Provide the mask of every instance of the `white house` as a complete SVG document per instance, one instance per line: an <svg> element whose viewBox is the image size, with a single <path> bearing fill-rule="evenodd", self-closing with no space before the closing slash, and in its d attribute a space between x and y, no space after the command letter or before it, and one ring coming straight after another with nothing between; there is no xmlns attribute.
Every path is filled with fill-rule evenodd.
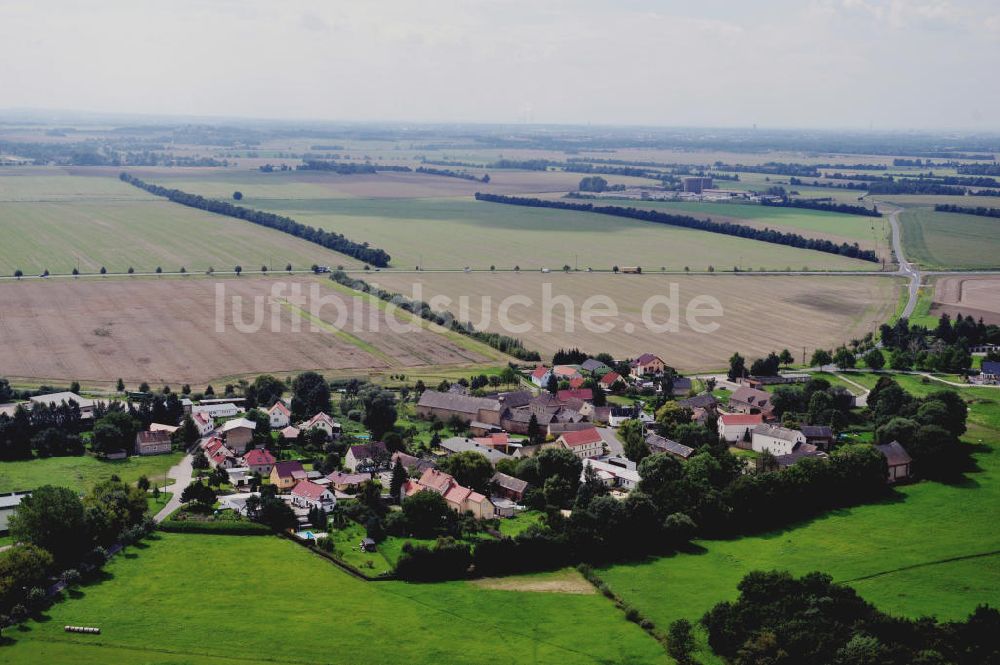
<svg viewBox="0 0 1000 665"><path fill-rule="evenodd" d="M730 443L735 443L742 442L750 430L754 427L763 423L763 416L760 414L746 414L738 413L730 414L724 413L719 415L717 422L719 437Z"/></svg>
<svg viewBox="0 0 1000 665"><path fill-rule="evenodd" d="M282 429L286 427L290 424L291 413L289 409L283 402L279 400L267 411L269 417L271 429Z"/></svg>
<svg viewBox="0 0 1000 665"><path fill-rule="evenodd" d="M543 366L537 366L531 374L531 380L533 384L542 388L546 387L552 374L550 369Z"/></svg>
<svg viewBox="0 0 1000 665"><path fill-rule="evenodd" d="M564 432L557 440L557 443L572 452L578 457L585 459L597 457L601 456L605 454L605 444L603 438L600 433L595 427L585 430Z"/></svg>
<svg viewBox="0 0 1000 665"><path fill-rule="evenodd" d="M759 452L767 451L776 456L791 454L797 445L806 442L806 436L800 431L773 425L760 424L753 427L751 431L751 446L754 451Z"/></svg>
<svg viewBox="0 0 1000 665"><path fill-rule="evenodd" d="M292 505L302 508L313 508L318 507L326 512L330 512L336 504L336 499L332 491L326 487L319 485L308 480L301 480L292 488L290 496Z"/></svg>
<svg viewBox="0 0 1000 665"><path fill-rule="evenodd" d="M607 487L631 490L635 488L640 479L635 463L627 460L620 464L616 464L609 461L591 459L583 459L583 469L581 473L581 482L585 480L586 469L589 467L594 469L598 476Z"/></svg>
<svg viewBox="0 0 1000 665"><path fill-rule="evenodd" d="M341 431L341 425L335 421L327 414L323 412L319 412L306 422L299 425L299 430L303 432L307 432L312 429L320 429L324 431L329 438Z"/></svg>
<svg viewBox="0 0 1000 665"><path fill-rule="evenodd" d="M213 419L209 414L197 412L190 415L201 437L207 436L213 432L215 428Z"/></svg>

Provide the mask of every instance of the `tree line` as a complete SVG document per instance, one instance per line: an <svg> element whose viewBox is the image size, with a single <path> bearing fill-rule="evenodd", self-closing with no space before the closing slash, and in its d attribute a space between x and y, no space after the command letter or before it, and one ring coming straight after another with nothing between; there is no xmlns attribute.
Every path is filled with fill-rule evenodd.
<svg viewBox="0 0 1000 665"><path fill-rule="evenodd" d="M211 199L198 195L147 183L127 173L120 173L120 179L141 189L183 205L239 219L287 233L352 257L378 267L385 267L389 265L390 255L382 249L371 247L367 242L361 243L350 240L341 234L302 224L288 217L235 205L226 201Z"/></svg>
<svg viewBox="0 0 1000 665"><path fill-rule="evenodd" d="M879 260L874 250L862 250L857 243L851 244L845 243L839 244L823 239L807 238L799 234L782 232L769 229L760 229L740 224L714 222L710 219L699 219L689 216L644 209L629 208L617 206L596 206L591 204L489 194L476 192L475 200L504 204L598 213L681 227L689 228L828 253L874 262Z"/></svg>
<svg viewBox="0 0 1000 665"><path fill-rule="evenodd" d="M333 172L340 175L373 174L380 171L411 172L412 170L409 166L399 165L375 165L371 163L341 162L329 160L316 160L310 159L297 166L295 170L308 170Z"/></svg>
<svg viewBox="0 0 1000 665"><path fill-rule="evenodd" d="M767 199L762 199L761 204L766 206L781 207L789 207L857 215L873 217L881 217L882 215L876 207L868 208L862 205L855 205L840 203L827 202L805 199L793 199L787 198L782 201L778 202Z"/></svg>
<svg viewBox="0 0 1000 665"><path fill-rule="evenodd" d="M945 212L966 214L996 218L1000 218L1000 208L990 208L982 206L973 207L971 206L963 206L952 204L936 204L934 209L938 212Z"/></svg>
<svg viewBox="0 0 1000 665"><path fill-rule="evenodd" d="M472 173L456 171L449 169L443 169L421 166L416 168L415 172L445 177L457 178L466 180L486 183L490 183L490 177L487 173L480 177Z"/></svg>

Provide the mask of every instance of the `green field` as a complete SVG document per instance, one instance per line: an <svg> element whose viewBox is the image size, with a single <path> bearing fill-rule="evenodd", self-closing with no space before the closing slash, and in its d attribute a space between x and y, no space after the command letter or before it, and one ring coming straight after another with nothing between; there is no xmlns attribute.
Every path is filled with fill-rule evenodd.
<svg viewBox="0 0 1000 665"><path fill-rule="evenodd" d="M294 663L522 663L664 663L664 650L601 595L488 590L466 581L431 585L393 582L368 583L357 580L306 549L278 538L161 534L145 546L115 558L107 568L108 580L81 589L78 597L52 606L44 620L7 632L14 644L3 647L4 662L13 665L33 663L121 664ZM65 624L101 626L101 636L65 634L62 628Z"/></svg>
<svg viewBox="0 0 1000 665"><path fill-rule="evenodd" d="M134 456L118 461L105 461L91 455L2 462L0 466L0 493L21 490L29 490L48 484L63 486L79 492L84 492L98 483L116 475L126 482L133 482L144 474L155 484L163 485L162 476L183 457L181 453L143 457Z"/></svg>
<svg viewBox="0 0 1000 665"><path fill-rule="evenodd" d="M699 541L697 551L637 564L612 566L599 574L619 594L661 626L681 617L694 621L718 601L737 597L736 585L748 570L784 569L799 574L819 569L856 588L865 598L890 613L914 617L931 614L943 619L965 618L978 603L1000 604L1000 533L996 529L996 510L1000 502L1000 392L987 389L963 389L962 395L977 402L970 407L970 430L963 439L976 447L974 457L979 470L967 475L965 482L952 485L924 482L897 488L891 501L835 511L800 525L756 536L723 541ZM919 376L898 377L904 388L918 395L946 387L939 383L923 384ZM872 386L877 375L851 372L852 380Z"/></svg>
<svg viewBox="0 0 1000 665"><path fill-rule="evenodd" d="M972 215L936 212L929 208L915 208L905 210L900 217L902 225L902 238L907 258L927 269L987 269L1000 267L1000 219Z"/></svg>
<svg viewBox="0 0 1000 665"><path fill-rule="evenodd" d="M184 267L190 272L203 272L211 266L218 270L232 270L235 265L257 271L263 264L283 271L287 262L302 270L313 264L359 266L356 260L292 236L232 218L211 214L153 197L112 177L43 176L0 177L0 255L0 275L11 275L16 268L31 276L47 269L54 274L69 274L74 267L85 273L97 273L103 265L110 272L125 272L131 266L138 272L153 272L158 266L169 273Z"/></svg>

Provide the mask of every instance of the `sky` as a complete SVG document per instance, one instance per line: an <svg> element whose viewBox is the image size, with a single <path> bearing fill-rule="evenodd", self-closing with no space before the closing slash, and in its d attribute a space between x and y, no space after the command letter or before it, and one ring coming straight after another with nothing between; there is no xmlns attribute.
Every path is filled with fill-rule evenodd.
<svg viewBox="0 0 1000 665"><path fill-rule="evenodd" d="M1000 130L1000 3L996 0L618 0L601 3L589 0L196 0L91 0L87 2L0 0L0 42L5 46L0 75L0 108L346 121L454 122L801 128L900 130L921 129Z"/></svg>

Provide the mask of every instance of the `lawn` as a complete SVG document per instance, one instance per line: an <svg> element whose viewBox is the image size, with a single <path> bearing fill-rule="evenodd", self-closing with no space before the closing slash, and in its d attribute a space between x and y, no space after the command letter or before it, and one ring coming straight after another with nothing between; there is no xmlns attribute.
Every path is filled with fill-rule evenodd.
<svg viewBox="0 0 1000 665"><path fill-rule="evenodd" d="M514 537L522 533L532 526L541 524L545 513L539 511L525 511L512 518L501 519L499 531L503 536Z"/></svg>
<svg viewBox="0 0 1000 665"><path fill-rule="evenodd" d="M147 476L153 484L163 485L164 473L181 460L183 453L171 454L144 457L132 456L125 460L105 461L91 455L68 457L61 457L5 462L0 463L0 492L34 489L43 485L50 484L67 487L82 493L115 474L126 482L133 482L143 475Z"/></svg>
<svg viewBox="0 0 1000 665"><path fill-rule="evenodd" d="M853 585L864 597L886 612L913 617L935 615L942 619L963 619L978 603L1000 604L1000 533L996 529L996 508L1000 503L1000 391L964 389L962 395L977 401L970 408L970 430L964 439L977 447L974 456L978 469L958 485L924 482L897 488L891 501L836 511L792 527L756 536L722 541L699 541L696 551L643 563L613 566L600 572L601 577L619 594L661 626L681 617L694 621L717 602L737 597L736 585L748 570L785 569L797 574L818 570L831 574L835 580ZM918 377L899 377L902 386L921 395L940 388L940 384L923 385ZM851 374L860 383L873 384L873 374Z"/></svg>
<svg viewBox="0 0 1000 665"><path fill-rule="evenodd" d="M278 538L161 534L147 546L114 559L107 568L108 580L81 589L81 597L54 605L44 620L9 633L14 643L4 648L4 662L11 665L45 662L90 664L203 663L406 663L664 663L663 649L599 594L535 592L485 589L473 583L455 582L434 585L359 581L307 550ZM65 624L101 626L101 636L64 634Z"/></svg>
<svg viewBox="0 0 1000 665"><path fill-rule="evenodd" d="M1000 267L1000 219L963 214L935 212L932 208L915 208L905 210L900 217L902 224L902 238L907 258L927 269L986 269Z"/></svg>

